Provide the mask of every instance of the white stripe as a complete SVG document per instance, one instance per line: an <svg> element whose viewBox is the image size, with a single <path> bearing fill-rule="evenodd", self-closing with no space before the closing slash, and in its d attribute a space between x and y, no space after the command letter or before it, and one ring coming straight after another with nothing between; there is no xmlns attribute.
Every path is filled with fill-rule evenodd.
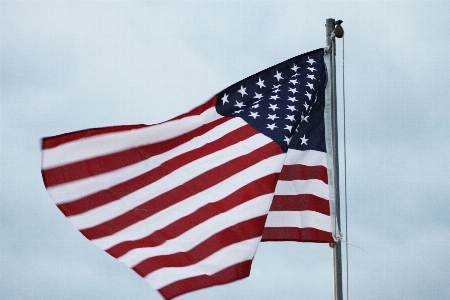
<svg viewBox="0 0 450 300"><path fill-rule="evenodd" d="M213 168L221 165L235 158L251 152L259 148L272 141L272 140L262 134L258 134L236 144L199 159L182 167L162 178L145 187L125 196L118 200L101 206L79 215L68 217L72 221L79 230L92 227L119 216L152 199L181 185Z"/></svg>
<svg viewBox="0 0 450 300"><path fill-rule="evenodd" d="M151 273L144 278L153 288L158 289L180 280L206 274L207 275L211 275L231 266L245 261L253 259L255 253L261 237L258 237L237 243L221 249L205 259L193 265L184 267L175 267L163 268Z"/></svg>
<svg viewBox="0 0 450 300"><path fill-rule="evenodd" d="M104 250L111 248L113 246L125 241L130 241L137 240L149 235L158 230L163 228L179 219L192 213L204 205L218 201L226 197L242 187L254 181L267 175L280 172L280 166L285 154L280 154L264 160L230 177L216 185L186 199L146 219L136 223L112 235L91 241Z"/></svg>
<svg viewBox="0 0 450 300"><path fill-rule="evenodd" d="M291 165L300 164L308 166L322 166L327 167L327 154L323 152L312 150L308 150L304 151L293 149L288 149L284 165Z"/></svg>
<svg viewBox="0 0 450 300"><path fill-rule="evenodd" d="M331 217L314 211L270 211L266 220L265 227L285 227L308 228L314 228L325 231L331 232Z"/></svg>
<svg viewBox="0 0 450 300"><path fill-rule="evenodd" d="M166 140L179 136L203 125L223 117L216 112L215 107L212 107L201 114L167 122L151 126L133 130L102 134L66 143L53 148L43 150L42 155L42 169L47 169L87 159L117 152L141 146Z"/></svg>
<svg viewBox="0 0 450 300"><path fill-rule="evenodd" d="M226 134L247 124L240 118L234 118L216 127L202 135L176 147L166 152L149 158L143 161L106 173L54 186L47 188L56 204L66 203L95 193L104 190L108 189L116 185L136 177L142 174L152 170L167 161L184 153L201 147L208 143L216 140Z"/></svg>
<svg viewBox="0 0 450 300"><path fill-rule="evenodd" d="M268 213L273 195L269 194L255 198L240 205L228 211L215 216L205 221L183 233L183 234L160 245L155 247L137 248L130 251L118 259L130 267L133 267L144 260L153 257L163 255L168 255L180 252L186 252L192 249L215 234L220 232L238 223L257 217L265 215Z"/></svg>
<svg viewBox="0 0 450 300"><path fill-rule="evenodd" d="M322 181L317 179L311 179L307 180L303 180L283 181L279 180L276 187L275 191L275 195L292 195L307 194L311 194L327 200L329 199L329 194L328 185Z"/></svg>

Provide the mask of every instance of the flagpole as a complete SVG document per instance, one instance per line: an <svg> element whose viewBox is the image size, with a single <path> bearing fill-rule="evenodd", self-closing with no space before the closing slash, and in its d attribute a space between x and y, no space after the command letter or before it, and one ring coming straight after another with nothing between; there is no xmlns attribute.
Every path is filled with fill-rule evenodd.
<svg viewBox="0 0 450 300"><path fill-rule="evenodd" d="M330 62L331 64L329 73L331 86L331 121L333 153L333 166L334 190L336 226L336 234L340 234L340 209L339 176L338 144L337 110L336 76L335 47L334 28L335 30L336 20L331 18L326 20L326 43L331 49ZM342 275L341 241L337 240L333 246L334 283L334 300L343 300Z"/></svg>

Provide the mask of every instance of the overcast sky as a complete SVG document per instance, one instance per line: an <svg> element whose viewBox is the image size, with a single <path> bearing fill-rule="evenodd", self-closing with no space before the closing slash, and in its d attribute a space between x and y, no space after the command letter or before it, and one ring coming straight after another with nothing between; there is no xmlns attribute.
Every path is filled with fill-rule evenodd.
<svg viewBox="0 0 450 300"><path fill-rule="evenodd" d="M0 209L0 299L163 299L160 295L131 270L102 251L81 235L56 207L46 192L40 173L40 138L88 128L128 124L151 124L166 120L197 106L228 86L250 75L296 55L325 46L325 19L342 19L345 32L345 68L348 218L348 241L364 250L349 246L349 299L450 299L450 153L449 25L450 1L391 2L255 1L190 1L52 2L0 1L1 170ZM237 282L184 295L178 299L333 299L332 251L327 244L285 243L260 243L250 277ZM342 155L342 40L338 40L337 63Z"/></svg>

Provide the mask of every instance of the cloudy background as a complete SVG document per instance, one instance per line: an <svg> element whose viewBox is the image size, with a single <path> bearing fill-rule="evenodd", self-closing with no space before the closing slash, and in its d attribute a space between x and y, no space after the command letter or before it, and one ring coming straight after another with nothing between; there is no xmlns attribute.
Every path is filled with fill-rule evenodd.
<svg viewBox="0 0 450 300"><path fill-rule="evenodd" d="M448 20L450 1L397 2L245 1L49 2L0 1L1 57L0 65L1 111L0 268L0 299L163 299L136 274L89 242L65 218L52 202L45 189L40 175L40 138L87 128L126 124L151 124L168 119L202 103L224 88L256 72L291 57L325 45L325 19L330 18L342 19L345 32L345 73L347 145L348 241L364 250L349 246L349 299L450 299L450 121L449 56L450 44ZM188 294L178 299L333 299L332 252L327 244L285 243L261 243L254 260L251 276L241 281ZM339 97L342 101L342 39L337 52ZM342 129L342 102L340 102L340 124Z"/></svg>

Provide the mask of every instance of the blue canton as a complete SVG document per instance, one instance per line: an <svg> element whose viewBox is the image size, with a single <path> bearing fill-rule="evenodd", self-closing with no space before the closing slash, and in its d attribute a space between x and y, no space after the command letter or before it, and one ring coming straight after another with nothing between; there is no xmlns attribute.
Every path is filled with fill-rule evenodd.
<svg viewBox="0 0 450 300"><path fill-rule="evenodd" d="M301 150L314 150L326 152L325 141L324 115L325 97L325 89L327 81L327 72L323 57L324 49L319 49L295 57L274 66L249 77L227 88L218 94L216 108L218 113L225 116L240 117L260 132L269 137L281 146L284 152L289 148Z"/></svg>

